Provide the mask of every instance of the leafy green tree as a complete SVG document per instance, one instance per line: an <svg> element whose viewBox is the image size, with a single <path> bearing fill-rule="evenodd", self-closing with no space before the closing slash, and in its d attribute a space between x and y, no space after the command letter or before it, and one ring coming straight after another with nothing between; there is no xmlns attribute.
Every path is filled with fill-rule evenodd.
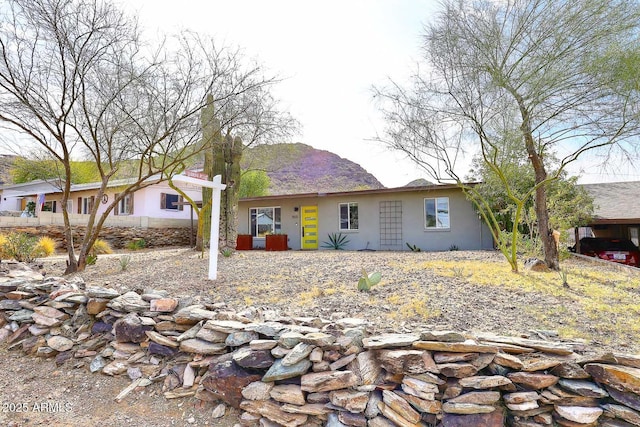
<svg viewBox="0 0 640 427"><path fill-rule="evenodd" d="M497 227L488 202L471 187L465 185L458 174L459 160L478 153L504 186L505 194L516 206L513 221L515 231L521 219L526 200L533 195L537 232L542 242L545 263L552 269L559 269L559 258L550 223L548 189L550 184L561 177L566 167L587 152L597 152L610 160L614 154L630 157L636 156L636 139L640 131L638 73L631 65L636 55L625 55L625 51L638 45L640 14L638 2L623 0L587 0L577 1L531 0L493 1L487 0L443 0L441 11L424 32L424 66L414 75L410 86L392 82L390 87L375 89L388 124L385 136L378 139L401 151L419 164L437 181L458 183L476 204L493 231ZM521 196L500 167L504 144L517 142L534 174L533 186ZM549 165L545 155L554 152L560 157L557 165ZM503 251L516 272L515 251ZM507 247L503 238L497 242L502 250Z"/></svg>
<svg viewBox="0 0 640 427"><path fill-rule="evenodd" d="M260 170L252 170L243 172L239 192L239 198L252 197L268 196L268 190L271 182L267 172Z"/></svg>
<svg viewBox="0 0 640 427"><path fill-rule="evenodd" d="M593 212L593 199L584 188L577 184L578 177L568 177L566 171L559 174L557 180L549 183L547 187L549 218L551 228L561 233L570 228L584 224L589 221ZM536 252L541 248L541 243L536 231L537 218L532 196L524 200L525 195L535 186L535 176L530 164L525 161L526 157L516 152L510 152L511 157L504 160L500 165L500 169L509 183L514 193L524 202L521 214L522 220L516 234L521 234L528 242L527 248ZM467 179L481 182L476 188L478 192L491 208L500 228L500 232L505 232L508 238L514 231L514 221L517 205L506 193L504 184L480 156L476 156L473 161L473 167Z"/></svg>
<svg viewBox="0 0 640 427"><path fill-rule="evenodd" d="M23 183L35 180L57 180L64 172L64 167L60 162L55 159L41 159L23 158L17 158L11 171L11 175L14 183ZM80 161L70 161L71 177L72 183L77 184L100 181L100 174L94 162Z"/></svg>

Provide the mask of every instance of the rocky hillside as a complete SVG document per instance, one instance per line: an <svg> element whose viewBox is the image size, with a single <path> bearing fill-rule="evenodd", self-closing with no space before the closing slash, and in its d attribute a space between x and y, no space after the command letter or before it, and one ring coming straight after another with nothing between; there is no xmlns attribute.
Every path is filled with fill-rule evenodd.
<svg viewBox="0 0 640 427"><path fill-rule="evenodd" d="M245 151L243 162L243 169L261 169L266 171L272 181L268 194L290 194L312 192L331 192L383 188L385 187L371 174L355 163L330 152L316 149L310 146L300 143L286 144L263 145L254 147Z"/></svg>

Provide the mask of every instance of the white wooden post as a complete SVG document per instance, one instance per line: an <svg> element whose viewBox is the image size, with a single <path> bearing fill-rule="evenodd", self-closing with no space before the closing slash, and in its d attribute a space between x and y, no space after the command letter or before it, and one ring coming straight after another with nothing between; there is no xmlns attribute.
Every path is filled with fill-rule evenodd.
<svg viewBox="0 0 640 427"><path fill-rule="evenodd" d="M217 280L217 275L218 246L219 240L220 208L221 202L221 191L225 189L226 185L221 183L221 175L216 175L212 181L185 175L176 175L172 177L173 181L183 182L203 187L212 188L212 203L210 240L209 267L209 272L208 276L209 280Z"/></svg>

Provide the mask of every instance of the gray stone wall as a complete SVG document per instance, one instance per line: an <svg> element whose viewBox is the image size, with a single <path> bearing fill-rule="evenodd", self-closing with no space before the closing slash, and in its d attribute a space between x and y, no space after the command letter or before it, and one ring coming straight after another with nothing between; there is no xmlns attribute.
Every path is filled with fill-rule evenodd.
<svg viewBox="0 0 640 427"><path fill-rule="evenodd" d="M190 246L190 228L151 228L129 227L103 227L100 233L99 237L105 240L115 249L119 249L124 248L127 243L133 240L142 238L147 242L147 247ZM64 228L60 226L48 225L49 226L19 227L4 227L0 228L0 233L22 232L35 237L47 236L53 238L58 244L58 249L65 250L67 242L64 236ZM86 227L82 226L73 226L74 242L76 247L82 239L86 231ZM195 226L191 240L195 243Z"/></svg>

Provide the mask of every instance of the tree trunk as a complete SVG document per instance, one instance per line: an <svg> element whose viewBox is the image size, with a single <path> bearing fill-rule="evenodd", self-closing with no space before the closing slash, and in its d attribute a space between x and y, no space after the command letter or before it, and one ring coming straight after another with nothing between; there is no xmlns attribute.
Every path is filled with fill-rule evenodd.
<svg viewBox="0 0 640 427"><path fill-rule="evenodd" d="M535 208L537 220L537 230L542 243L544 258L547 267L553 270L559 270L559 257L552 231L549 226L549 213L547 207L547 202L546 185L544 182L547 178L547 174L542 157L537 151L533 137L531 132L524 132L524 138L530 161L533 167L535 175L535 183L537 186L535 193Z"/></svg>
<svg viewBox="0 0 640 427"><path fill-rule="evenodd" d="M542 241L544 260L547 266L553 270L559 270L559 259L557 247L551 230L549 226L549 214L547 208L546 183L547 175L542 155L538 152L532 132L530 115L523 98L514 89L508 88L516 100L520 109L522 124L520 126L528 156L534 170L536 187L535 196L535 208L537 219L537 228L539 236Z"/></svg>

